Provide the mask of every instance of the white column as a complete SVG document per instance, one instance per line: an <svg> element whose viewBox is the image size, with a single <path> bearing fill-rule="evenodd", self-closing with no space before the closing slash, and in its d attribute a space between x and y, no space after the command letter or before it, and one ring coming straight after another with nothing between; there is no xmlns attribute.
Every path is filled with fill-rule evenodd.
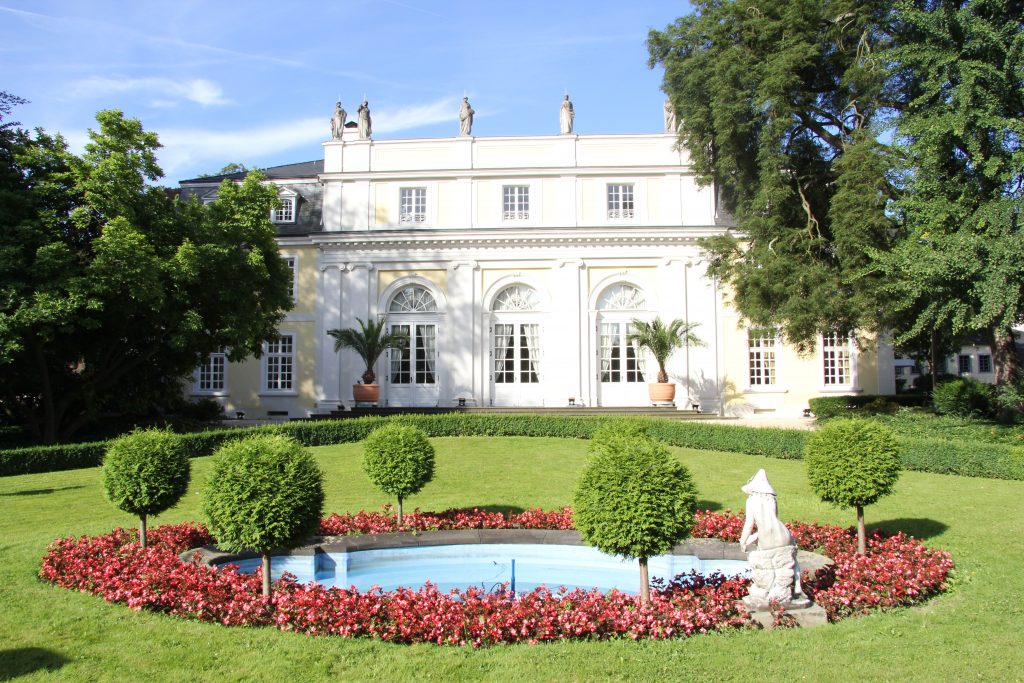
<svg viewBox="0 0 1024 683"><path fill-rule="evenodd" d="M685 274L686 310L690 322L700 324L693 332L702 339L705 346L690 349L687 373L689 385L689 400L700 404L702 412L722 412L725 400L723 381L723 333L722 298L717 282L705 274L707 264L696 259L683 264Z"/></svg>
<svg viewBox="0 0 1024 683"><path fill-rule="evenodd" d="M579 259L561 259L552 273L552 308L542 342L544 349L546 405L557 407L566 406L570 397L592 405L587 376L591 351L586 293L581 282L581 273L585 263Z"/></svg>
<svg viewBox="0 0 1024 683"><path fill-rule="evenodd" d="M666 323L678 318L688 322L699 322L700 326L695 333L705 339L708 325L703 319L697 320L693 319L694 311L689 311L688 291L689 287L687 261L679 257L670 257L663 260L659 269L659 289L661 293L659 314ZM675 402L678 409L689 409L693 384L691 368L699 367L698 350L692 347L684 347L672 355L668 360L666 370L670 376L670 381L676 382L679 386ZM652 374L657 368L651 368Z"/></svg>
<svg viewBox="0 0 1024 683"><path fill-rule="evenodd" d="M340 354L334 351L334 340L327 335L327 330L342 328L342 264L325 264L320 266L317 297L317 322L315 327L317 355L317 368L315 374L315 390L317 397L317 413L328 413L339 408L343 404L340 377Z"/></svg>
<svg viewBox="0 0 1024 683"><path fill-rule="evenodd" d="M474 261L460 261L449 264L447 275L447 307L444 322L444 337L443 356L440 360L442 384L439 388L439 405L448 406L456 403L458 398L466 398L469 405L481 405L484 397L478 390L477 376L483 368L477 351L480 347L477 309L479 304L474 284L474 276L480 266Z"/></svg>
<svg viewBox="0 0 1024 683"><path fill-rule="evenodd" d="M362 262L348 263L342 279L341 316L341 328L358 328L357 318L367 321L371 315L370 288L370 275L374 267L372 263ZM340 391L342 400L346 402L351 400L351 386L357 382L365 369L359 356L352 350L342 350L340 360Z"/></svg>

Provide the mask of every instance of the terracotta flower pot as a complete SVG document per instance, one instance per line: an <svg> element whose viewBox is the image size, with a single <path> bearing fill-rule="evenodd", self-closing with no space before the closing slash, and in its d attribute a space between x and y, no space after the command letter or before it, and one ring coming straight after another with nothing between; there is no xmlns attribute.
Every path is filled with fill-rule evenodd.
<svg viewBox="0 0 1024 683"><path fill-rule="evenodd" d="M650 383L648 387L650 401L655 404L673 404L676 390L675 383Z"/></svg>
<svg viewBox="0 0 1024 683"><path fill-rule="evenodd" d="M356 403L378 403L380 398L380 384L355 384L353 387L353 396Z"/></svg>

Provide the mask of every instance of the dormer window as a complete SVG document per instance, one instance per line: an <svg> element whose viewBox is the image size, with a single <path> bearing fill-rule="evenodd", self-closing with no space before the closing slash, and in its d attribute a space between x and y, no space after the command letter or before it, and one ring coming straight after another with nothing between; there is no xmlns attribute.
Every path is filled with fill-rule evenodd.
<svg viewBox="0 0 1024 683"><path fill-rule="evenodd" d="M297 200L297 193L290 190L284 189L279 192L279 197L280 205L271 211L271 220L275 223L295 223Z"/></svg>

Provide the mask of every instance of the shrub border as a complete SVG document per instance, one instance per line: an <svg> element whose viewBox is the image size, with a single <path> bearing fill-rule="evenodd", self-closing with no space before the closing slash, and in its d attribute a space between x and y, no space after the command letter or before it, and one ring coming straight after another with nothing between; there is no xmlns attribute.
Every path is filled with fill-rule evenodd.
<svg viewBox="0 0 1024 683"><path fill-rule="evenodd" d="M433 415L411 414L387 417L374 416L333 420L298 421L246 428L229 428L180 435L192 458L209 455L224 442L260 432L280 433L292 436L305 446L322 446L361 441L375 428L392 422L420 427L431 437L468 436L520 436L589 439L600 426L622 417L447 413ZM807 432L800 430L694 422L659 418L628 418L646 425L648 434L668 445L701 450L724 451L782 459L802 459ZM898 436L905 469L944 474L1024 481L1024 447L999 444ZM99 466L109 442L93 442L0 451L0 476L57 471Z"/></svg>

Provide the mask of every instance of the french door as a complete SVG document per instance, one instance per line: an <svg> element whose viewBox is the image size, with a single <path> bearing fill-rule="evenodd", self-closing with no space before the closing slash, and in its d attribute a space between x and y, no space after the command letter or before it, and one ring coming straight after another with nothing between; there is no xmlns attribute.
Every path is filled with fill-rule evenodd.
<svg viewBox="0 0 1024 683"><path fill-rule="evenodd" d="M598 325L598 373L600 406L642 406L648 403L646 370L643 355L635 346L627 342L628 335L631 331L631 323L624 321L611 321L601 320Z"/></svg>
<svg viewBox="0 0 1024 683"><path fill-rule="evenodd" d="M406 335L409 341L405 348L392 348L389 352L389 383L387 401L389 406L436 406L438 401L437 354L437 325L433 323L397 323L391 325L391 331Z"/></svg>
<svg viewBox="0 0 1024 683"><path fill-rule="evenodd" d="M534 322L508 321L494 323L492 327L490 356L491 360L491 395L493 404L497 406L538 406L543 404L541 377L541 352L540 325Z"/></svg>

